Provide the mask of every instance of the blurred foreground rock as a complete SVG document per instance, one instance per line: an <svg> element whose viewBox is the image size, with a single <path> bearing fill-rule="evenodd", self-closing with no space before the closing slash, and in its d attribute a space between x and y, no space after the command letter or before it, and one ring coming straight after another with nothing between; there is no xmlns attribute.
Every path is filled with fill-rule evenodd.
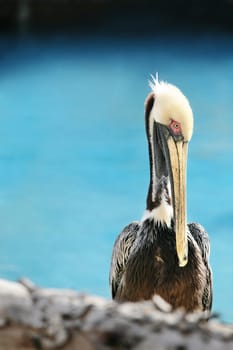
<svg viewBox="0 0 233 350"><path fill-rule="evenodd" d="M120 304L98 297L86 295L70 290L41 289L35 286L29 280L23 280L18 283L0 280L0 350L56 349L73 350L126 349L143 350L186 350L210 349L215 350L229 350L233 348L233 325L222 324L211 316L202 313L186 314L181 310L172 311L170 306L159 297L155 297L153 301L138 303L128 303Z"/></svg>

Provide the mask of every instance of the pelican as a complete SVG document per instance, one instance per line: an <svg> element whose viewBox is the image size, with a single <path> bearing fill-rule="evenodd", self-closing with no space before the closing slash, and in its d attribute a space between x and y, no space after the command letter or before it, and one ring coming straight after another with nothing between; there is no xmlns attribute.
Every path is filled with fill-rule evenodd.
<svg viewBox="0 0 233 350"><path fill-rule="evenodd" d="M145 121L149 152L150 174L150 180L145 213L140 221L136 221L126 226L116 239L113 249L110 272L110 286L113 299L120 302L129 301L133 302L152 299L155 294L160 296L175 308L182 307L188 312L210 310L212 305L212 275L209 260L210 245L208 236L202 225L195 223L186 224L186 169L188 145L193 133L193 114L188 100L176 86L154 78L150 84L152 90L145 101Z"/></svg>

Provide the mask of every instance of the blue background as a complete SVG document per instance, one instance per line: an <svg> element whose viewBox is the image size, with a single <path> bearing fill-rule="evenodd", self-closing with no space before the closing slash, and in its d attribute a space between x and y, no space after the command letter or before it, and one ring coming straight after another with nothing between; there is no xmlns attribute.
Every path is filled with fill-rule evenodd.
<svg viewBox="0 0 233 350"><path fill-rule="evenodd" d="M74 37L55 35L45 38L0 36L0 43L0 269L0 277L14 280L22 276L27 276L40 286L72 288L109 297L108 275L112 248L116 236L127 223L141 218L144 210L149 176L147 146L144 128L144 100L149 92L148 81L150 75L159 72L160 80L166 80L180 87L190 101L195 117L195 130L189 149L188 174L188 220L202 223L209 233L211 241L211 261L214 277L214 310L220 312L222 319L233 322L233 252L233 188L232 184L233 174L233 36L225 34L205 34L192 36L180 34L121 39L102 36L90 37Z"/></svg>

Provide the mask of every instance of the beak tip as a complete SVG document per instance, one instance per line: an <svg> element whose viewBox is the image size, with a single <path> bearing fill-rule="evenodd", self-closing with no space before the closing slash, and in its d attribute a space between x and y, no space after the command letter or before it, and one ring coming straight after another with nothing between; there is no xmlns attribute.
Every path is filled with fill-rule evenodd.
<svg viewBox="0 0 233 350"><path fill-rule="evenodd" d="M186 254L185 257L184 255L182 259L179 259L179 267L185 267L187 265L188 261L188 257Z"/></svg>

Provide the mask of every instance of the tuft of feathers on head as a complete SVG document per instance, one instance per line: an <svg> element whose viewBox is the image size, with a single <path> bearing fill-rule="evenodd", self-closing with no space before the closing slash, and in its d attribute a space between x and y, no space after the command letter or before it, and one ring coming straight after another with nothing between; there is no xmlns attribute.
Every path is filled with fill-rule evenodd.
<svg viewBox="0 0 233 350"><path fill-rule="evenodd" d="M165 125L169 125L170 121L174 120L182 124L183 135L185 140L189 141L191 138L193 130L193 114L188 100L181 90L175 86L164 81L159 81L157 72L156 77L151 76L152 81L149 81L149 85L155 98L155 101L151 113L155 121Z"/></svg>
<svg viewBox="0 0 233 350"><path fill-rule="evenodd" d="M154 91L154 90L159 83L158 72L156 72L156 77L154 77L151 73L151 79L153 80L149 80L149 85L152 91Z"/></svg>

